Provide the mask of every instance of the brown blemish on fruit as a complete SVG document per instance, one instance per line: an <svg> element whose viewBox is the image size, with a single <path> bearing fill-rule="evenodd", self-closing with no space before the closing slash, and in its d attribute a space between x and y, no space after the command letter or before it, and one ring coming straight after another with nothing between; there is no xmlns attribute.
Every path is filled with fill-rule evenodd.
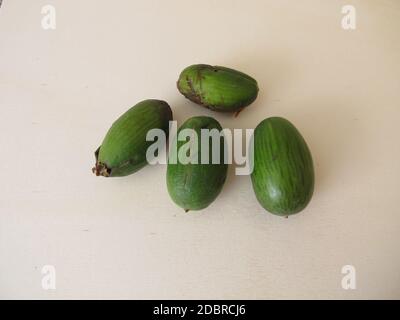
<svg viewBox="0 0 400 320"><path fill-rule="evenodd" d="M201 93L202 89L201 80L200 78L200 91L199 95L195 90L194 87L193 82L187 75L185 79L190 90L189 92L185 92L181 90L178 82L178 88L181 93L188 99L202 106L211 110L218 110L213 106L205 103Z"/></svg>
<svg viewBox="0 0 400 320"><path fill-rule="evenodd" d="M201 94L197 94L194 88L192 80L187 76L186 75L186 80L188 87L189 85L190 91L186 97L196 103L204 105L203 104Z"/></svg>

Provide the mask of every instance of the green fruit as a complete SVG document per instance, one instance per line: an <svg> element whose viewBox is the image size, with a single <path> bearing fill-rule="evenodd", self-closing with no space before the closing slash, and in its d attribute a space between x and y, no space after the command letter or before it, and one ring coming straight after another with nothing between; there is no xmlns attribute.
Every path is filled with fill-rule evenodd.
<svg viewBox="0 0 400 320"><path fill-rule="evenodd" d="M256 99L258 92L258 86L256 80L249 76L241 72L229 68L201 64L190 66L184 69L179 78L177 84L178 90L188 99L196 103L204 106L212 110L224 112L239 112L245 107L249 105Z"/></svg>
<svg viewBox="0 0 400 320"><path fill-rule="evenodd" d="M312 156L305 141L299 132L288 120L277 117L273 117L263 120L256 128L254 134L254 168L251 176L254 191L259 202L265 209L272 213L277 215L286 216L297 213L304 209L311 199L314 187L314 173Z"/></svg>
<svg viewBox="0 0 400 320"><path fill-rule="evenodd" d="M162 129L168 137L169 127L169 121L172 120L172 112L169 106L166 102L159 100L144 100L130 109L115 121L107 133L101 145L96 152L96 164L92 171L98 176L101 175L107 177L111 177L126 176L139 170L147 164L146 155L147 149L154 141L146 141L147 132L152 129Z"/></svg>
<svg viewBox="0 0 400 320"><path fill-rule="evenodd" d="M221 134L222 129L220 124L214 119L210 117L201 116L188 119L179 129L177 136L185 129L193 129L197 136L192 136L191 141L189 137L184 141L179 141L176 136L172 145L176 145L177 152L170 151L167 170L167 185L170 196L175 203L186 211L193 210L200 210L210 205L216 198L221 191L227 175L227 170L228 166L224 160L226 150L223 135L216 137L215 141L220 141L219 147L215 144L213 149L212 143L212 139L203 139L204 145L201 145L201 129L209 129ZM180 161L179 152L183 153L186 149L184 153L190 157L194 157L199 161L196 163L187 163ZM193 141L197 141L198 148L193 150L193 152L187 152L186 147L189 145L193 145ZM209 163L201 163L202 156L208 156L204 152L208 153ZM218 156L219 153L219 161L213 161L213 155ZM204 146L208 146L207 150Z"/></svg>

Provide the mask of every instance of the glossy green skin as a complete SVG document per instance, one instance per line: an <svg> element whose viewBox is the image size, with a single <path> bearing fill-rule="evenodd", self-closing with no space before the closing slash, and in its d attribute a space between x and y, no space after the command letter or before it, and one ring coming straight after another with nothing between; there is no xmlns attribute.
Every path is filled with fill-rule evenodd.
<svg viewBox="0 0 400 320"><path fill-rule="evenodd" d="M236 112L251 104L256 98L258 94L258 86L256 80L241 72L231 69L223 67L199 64L187 67L180 75L177 84L178 89L185 97L194 102L216 111L227 112Z"/></svg>
<svg viewBox="0 0 400 320"><path fill-rule="evenodd" d="M199 150L198 151L198 164L182 164L177 157L180 148L188 142L184 141L178 141L176 136L173 143L177 143L177 148L178 152L170 152L167 170L167 185L168 191L172 199L175 203L186 211L193 210L200 210L206 208L216 199L223 187L227 174L228 165L224 163L224 153L227 151L224 144L224 139L220 137L220 160L219 164L212 164L212 155L211 138L209 141L209 164L200 164L202 150L200 142L201 133L201 129L218 129L220 132L222 129L218 121L210 117L199 116L188 119L178 130L178 135L181 130L189 128L195 130L197 134Z"/></svg>
<svg viewBox="0 0 400 320"><path fill-rule="evenodd" d="M277 117L264 119L256 128L254 134L254 169L251 176L254 191L259 202L266 210L274 214L282 216L286 216L297 213L304 209L311 199L314 187L314 173L312 156L305 141L299 132L290 122L285 119Z"/></svg>
<svg viewBox="0 0 400 320"><path fill-rule="evenodd" d="M96 172L100 175L114 177L125 176L133 173L144 167L147 164L146 155L147 148L155 142L146 140L146 136L148 131L155 128L162 129L168 137L169 127L169 121L172 120L172 112L169 106L166 102L159 100L144 100L130 109L115 121L107 133L100 147L96 153L97 157L96 167L94 169L95 174L98 167L100 171L106 167L102 172Z"/></svg>

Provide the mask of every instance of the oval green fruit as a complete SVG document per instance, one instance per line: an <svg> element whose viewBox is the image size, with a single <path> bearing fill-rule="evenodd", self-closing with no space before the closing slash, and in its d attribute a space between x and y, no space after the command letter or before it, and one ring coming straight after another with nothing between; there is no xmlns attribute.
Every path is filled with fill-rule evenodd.
<svg viewBox="0 0 400 320"><path fill-rule="evenodd" d="M147 164L146 154L147 148L154 142L150 141L146 141L147 132L152 129L162 129L168 137L169 127L169 121L172 120L172 112L169 105L164 101L151 99L140 102L130 109L115 121L107 133L101 145L96 152L96 164L92 171L98 176L112 177L125 176L137 171Z"/></svg>
<svg viewBox="0 0 400 320"><path fill-rule="evenodd" d="M245 107L251 104L256 98L258 94L258 86L256 80L249 76L241 72L228 68L217 66L213 66L202 64L188 66L181 73L177 83L178 90L188 99L196 103L204 106L212 110L224 112L239 112Z"/></svg>
<svg viewBox="0 0 400 320"><path fill-rule="evenodd" d="M190 118L180 127L171 147L168 160L167 175L167 187L172 200L186 211L203 209L210 205L217 197L222 189L227 175L227 170L228 166L225 162L225 154L227 151L221 125L214 119L210 117L199 116ZM211 130L202 132L215 133L214 146L211 139L201 139L202 128ZM181 137L181 133L187 135L186 137ZM182 155L188 156L183 160Z"/></svg>
<svg viewBox="0 0 400 320"><path fill-rule="evenodd" d="M299 132L288 120L278 117L274 117L263 120L256 128L254 134L254 154L253 171L251 175L253 188L260 204L268 211L277 215L286 216L297 213L304 209L311 199L314 187L314 173L312 156L308 147L305 141Z"/></svg>

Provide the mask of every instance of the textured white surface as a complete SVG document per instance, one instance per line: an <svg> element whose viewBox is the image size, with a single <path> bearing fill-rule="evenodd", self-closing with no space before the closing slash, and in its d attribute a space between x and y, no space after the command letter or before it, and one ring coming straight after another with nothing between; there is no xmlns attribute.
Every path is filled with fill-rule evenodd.
<svg viewBox="0 0 400 320"><path fill-rule="evenodd" d="M400 1L329 1L305 0L142 1L5 0L0 10L0 117L1 121L0 204L0 298L292 298L400 298L400 211L398 205L400 189L400 80ZM165 166L149 167L124 179L105 179L92 176L93 154L113 120L136 102L148 98L160 98L169 102L179 123L193 115L212 115L228 128L253 128L265 117L278 115L288 118L300 129L312 150L317 175L315 195L308 209L286 220L267 213L256 202L249 177L234 177L233 166L222 194L207 210L186 215L169 200L165 182ZM258 100L237 118L208 111L185 100L176 90L175 83L181 70L194 62L224 65L243 71L257 78L261 90ZM357 30L348 32L341 28L341 7L351 3L357 10ZM41 7L47 4L54 5L57 11L57 28L53 32L41 29ZM357 290L343 290L341 268L348 264L354 265L357 273ZM43 290L41 268L45 265L55 265L57 290Z"/></svg>

